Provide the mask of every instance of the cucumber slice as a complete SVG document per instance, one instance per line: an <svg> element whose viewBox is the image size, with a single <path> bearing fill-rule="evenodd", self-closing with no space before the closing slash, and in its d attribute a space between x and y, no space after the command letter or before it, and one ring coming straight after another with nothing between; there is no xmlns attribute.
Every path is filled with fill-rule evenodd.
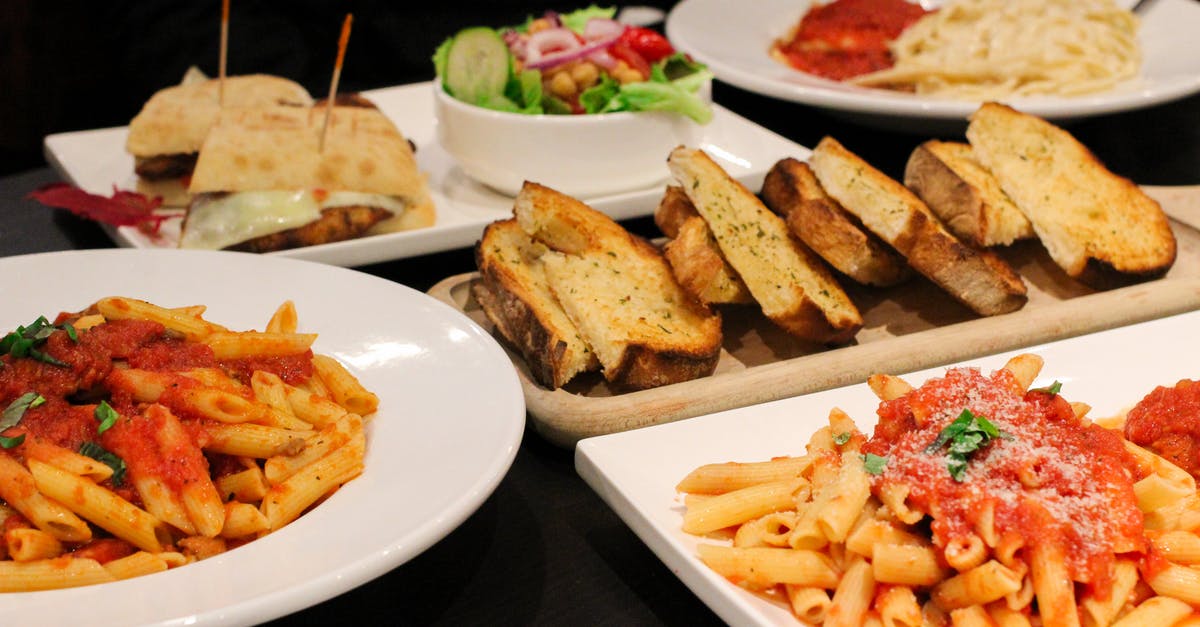
<svg viewBox="0 0 1200 627"><path fill-rule="evenodd" d="M485 27L475 27L460 31L454 38L447 53L444 83L450 94L459 99L474 104L479 104L496 95L502 95L511 71L511 56L507 45L495 30Z"/></svg>

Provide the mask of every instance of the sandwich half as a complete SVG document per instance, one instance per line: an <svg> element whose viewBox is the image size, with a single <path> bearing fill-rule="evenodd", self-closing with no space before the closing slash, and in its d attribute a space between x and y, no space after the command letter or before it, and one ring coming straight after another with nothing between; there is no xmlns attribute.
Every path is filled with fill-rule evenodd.
<svg viewBox="0 0 1200 627"><path fill-rule="evenodd" d="M222 110L203 144L188 191L193 195L183 226L179 247L267 252L349 239L363 235L425 227L434 223L434 207L423 175L418 171L411 146L389 119L376 108L334 106L322 150L319 143L326 108L279 106Z"/></svg>
<svg viewBox="0 0 1200 627"><path fill-rule="evenodd" d="M187 189L200 149L222 108L219 98L219 80L201 80L167 88L155 93L130 123L126 149L134 157L138 192L151 196L162 196L164 206L185 207L189 200ZM311 107L314 101L302 86L290 80L274 76L258 74L225 78L224 108L258 107L286 105L301 107Z"/></svg>

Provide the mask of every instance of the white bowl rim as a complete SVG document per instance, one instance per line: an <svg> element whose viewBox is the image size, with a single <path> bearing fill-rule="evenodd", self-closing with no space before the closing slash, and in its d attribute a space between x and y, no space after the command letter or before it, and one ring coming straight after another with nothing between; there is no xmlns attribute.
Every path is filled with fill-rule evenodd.
<svg viewBox="0 0 1200 627"><path fill-rule="evenodd" d="M668 111L626 111L586 114L528 114L490 109L461 100L446 92L439 78L433 80L433 91L438 102L477 115L493 117L499 120L516 120L539 121L536 123L561 124L598 124L618 120L629 120L635 117L650 114L682 116L680 113Z"/></svg>

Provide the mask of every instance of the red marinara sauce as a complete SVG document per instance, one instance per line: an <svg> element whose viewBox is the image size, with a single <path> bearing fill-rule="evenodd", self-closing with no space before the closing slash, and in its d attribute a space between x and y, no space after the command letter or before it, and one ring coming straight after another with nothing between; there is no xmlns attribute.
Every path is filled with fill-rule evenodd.
<svg viewBox="0 0 1200 627"><path fill-rule="evenodd" d="M1001 369L986 377L975 368L950 369L944 378L934 379L906 395L880 404L875 434L862 450L888 459L883 472L872 480L877 495L884 486L899 484L909 489L907 504L930 515L934 543L941 547L975 533L986 507L994 507L994 525L998 538L1019 539L1023 547L1051 546L1064 556L1072 580L1088 582L1096 594L1105 599L1111 589L1111 568L1117 553L1139 557L1148 550L1143 521L1132 486L1139 475L1133 457L1125 450L1118 433L1079 421L1067 400L1044 391L1024 391L1009 371ZM961 482L954 479L947 468L948 447L926 452L944 428L965 410L988 419L1004 434L971 453Z"/></svg>
<svg viewBox="0 0 1200 627"><path fill-rule="evenodd" d="M1182 468L1194 476L1200 476L1200 382L1189 380L1181 380L1173 387L1157 387L1128 412L1125 425L1125 435L1131 442L1147 448Z"/></svg>
<svg viewBox="0 0 1200 627"><path fill-rule="evenodd" d="M829 4L814 6L804 15L791 37L774 43L772 52L798 70L835 80L842 80L891 67L894 62L887 45L908 27L927 13L922 7L906 0L837 0Z"/></svg>

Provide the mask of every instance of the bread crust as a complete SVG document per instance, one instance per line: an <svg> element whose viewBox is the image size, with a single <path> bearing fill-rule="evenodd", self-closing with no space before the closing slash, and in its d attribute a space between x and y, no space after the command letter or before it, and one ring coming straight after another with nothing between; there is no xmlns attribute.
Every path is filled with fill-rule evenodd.
<svg viewBox="0 0 1200 627"><path fill-rule="evenodd" d="M808 165L791 157L780 160L772 167L764 180L762 196L768 207L785 218L791 232L836 269L859 283L883 287L899 284L910 277L911 272L904 258L864 228L834 200L824 193Z"/></svg>
<svg viewBox="0 0 1200 627"><path fill-rule="evenodd" d="M904 186L871 166L832 138L826 137L817 146L809 163L827 192L847 210L859 217L866 226L906 257L910 266L937 284L962 303L981 315L995 315L1017 310L1027 302L1027 290L1020 276L1004 261L992 253L975 249L960 242L940 224L923 202Z"/></svg>
<svg viewBox="0 0 1200 627"><path fill-rule="evenodd" d="M915 148L906 164L904 184L920 197L954 235L974 246L981 247L1010 244L1017 240L1034 237L1031 224L1000 188L998 181L970 156L970 145L930 140Z"/></svg>
<svg viewBox="0 0 1200 627"><path fill-rule="evenodd" d="M665 236L672 239L679 237L679 229L687 219L700 216L681 187L674 185L668 185L654 213L654 220L656 225Z"/></svg>
<svg viewBox="0 0 1200 627"><path fill-rule="evenodd" d="M599 367L595 357L583 342L574 337L564 337L566 333L577 334L577 329L562 329L550 320L550 308L560 308L556 301L538 296L515 270L517 263L531 263L503 240L504 236L526 236L513 219L488 224L475 247L476 263L481 279L473 285L472 292L487 317L505 339L520 351L534 379L542 385L554 389L565 385L578 374Z"/></svg>
<svg viewBox="0 0 1200 627"><path fill-rule="evenodd" d="M676 237L663 247L663 253L680 285L699 301L708 304L747 304L755 302L749 291L736 272L721 255L720 250L704 220L697 214L687 219L676 231Z"/></svg>

